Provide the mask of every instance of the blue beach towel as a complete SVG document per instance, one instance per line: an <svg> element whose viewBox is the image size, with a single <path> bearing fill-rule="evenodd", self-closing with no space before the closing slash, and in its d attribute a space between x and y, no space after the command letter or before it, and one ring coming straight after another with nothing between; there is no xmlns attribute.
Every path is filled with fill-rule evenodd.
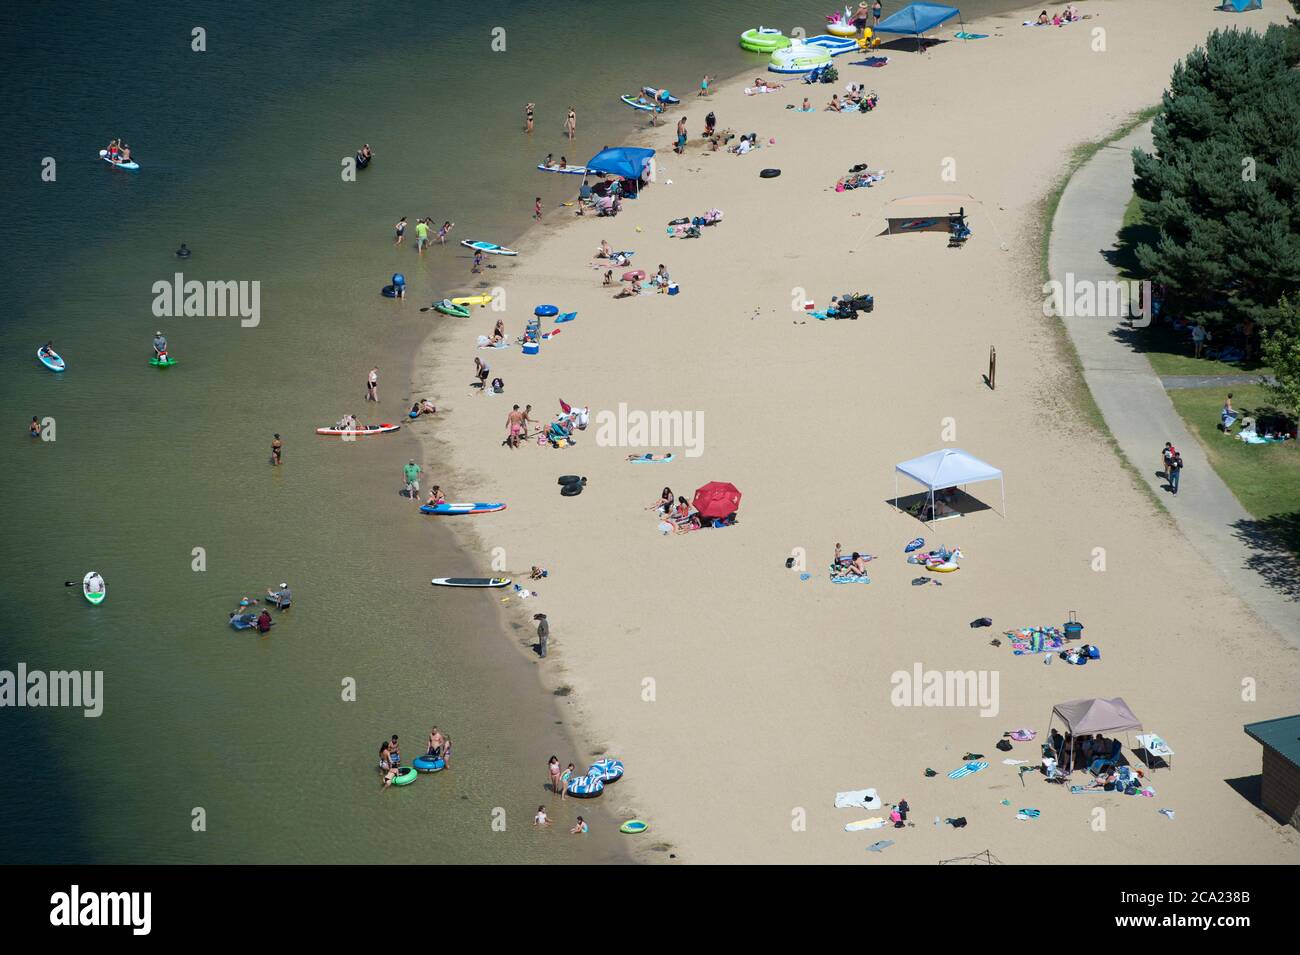
<svg viewBox="0 0 1300 955"><path fill-rule="evenodd" d="M990 765L986 762L970 762L959 768L949 773L947 778L954 779L959 779L978 772Z"/></svg>
<svg viewBox="0 0 1300 955"><path fill-rule="evenodd" d="M830 578L832 583L839 584L860 583L871 584L871 579L865 575L837 575Z"/></svg>

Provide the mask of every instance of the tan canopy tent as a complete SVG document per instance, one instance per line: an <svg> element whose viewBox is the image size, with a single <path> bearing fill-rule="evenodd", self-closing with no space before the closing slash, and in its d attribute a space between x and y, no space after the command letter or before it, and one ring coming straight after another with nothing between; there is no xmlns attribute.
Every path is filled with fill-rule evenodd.
<svg viewBox="0 0 1300 955"><path fill-rule="evenodd" d="M1071 736L1071 767L1073 763L1073 749L1080 737L1088 735L1141 730L1142 724L1125 701L1120 697L1108 699L1093 698L1069 701L1054 706L1048 726L1049 740L1053 721L1060 718Z"/></svg>

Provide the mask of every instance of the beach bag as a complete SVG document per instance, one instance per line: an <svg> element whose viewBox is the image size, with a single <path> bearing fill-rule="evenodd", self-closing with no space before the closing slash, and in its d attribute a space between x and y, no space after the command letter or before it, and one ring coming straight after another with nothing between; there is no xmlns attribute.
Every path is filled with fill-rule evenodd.
<svg viewBox="0 0 1300 955"><path fill-rule="evenodd" d="M1006 739L1002 739L996 744L996 748L1002 751L1007 752L1011 751L1013 747L1012 743Z"/></svg>

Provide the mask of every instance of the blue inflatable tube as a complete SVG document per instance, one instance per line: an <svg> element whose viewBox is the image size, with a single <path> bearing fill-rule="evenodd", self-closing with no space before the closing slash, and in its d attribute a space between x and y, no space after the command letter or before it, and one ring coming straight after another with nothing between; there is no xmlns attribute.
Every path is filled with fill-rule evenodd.
<svg viewBox="0 0 1300 955"><path fill-rule="evenodd" d="M539 317L549 317L559 314L558 306L546 304L548 305L540 305L535 308L534 314Z"/></svg>
<svg viewBox="0 0 1300 955"><path fill-rule="evenodd" d="M413 767L418 771L428 773L440 771L445 768L445 760L426 755L416 756L412 763Z"/></svg>

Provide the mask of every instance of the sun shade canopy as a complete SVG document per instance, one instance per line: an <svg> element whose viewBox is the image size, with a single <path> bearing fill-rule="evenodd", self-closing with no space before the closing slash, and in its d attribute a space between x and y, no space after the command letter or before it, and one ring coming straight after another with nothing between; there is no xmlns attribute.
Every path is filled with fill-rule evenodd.
<svg viewBox="0 0 1300 955"><path fill-rule="evenodd" d="M1080 699L1058 704L1053 708L1052 717L1061 719L1075 737L1091 734L1128 731L1143 728L1140 721L1121 697L1107 699Z"/></svg>
<svg viewBox="0 0 1300 955"><path fill-rule="evenodd" d="M630 179L639 179L646 174L649 161L656 154L654 149L635 147L616 147L603 150L587 161L586 167L589 172L611 174Z"/></svg>
<svg viewBox="0 0 1300 955"><path fill-rule="evenodd" d="M911 4L881 21L874 31L880 33L890 33L910 35L918 35L932 29L947 20L960 14L960 9L940 4L920 2Z"/></svg>
<svg viewBox="0 0 1300 955"><path fill-rule="evenodd" d="M896 472L904 474L932 491L995 479L1003 478L1002 471L959 449L942 449L896 465Z"/></svg>

